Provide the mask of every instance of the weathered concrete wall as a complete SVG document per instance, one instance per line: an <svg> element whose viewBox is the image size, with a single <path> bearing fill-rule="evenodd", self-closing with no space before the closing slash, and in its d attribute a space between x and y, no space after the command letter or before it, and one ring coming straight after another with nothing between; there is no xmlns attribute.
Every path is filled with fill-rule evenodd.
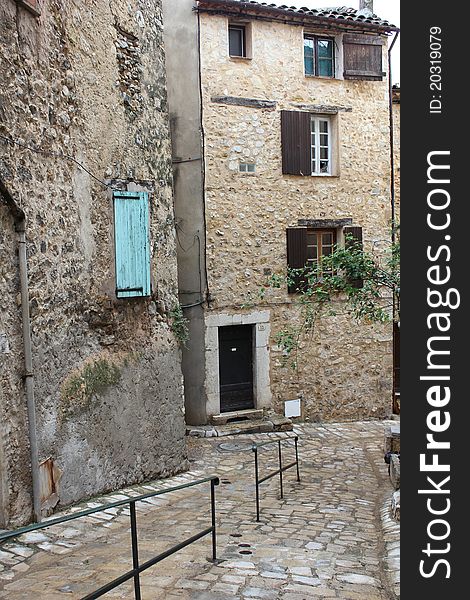
<svg viewBox="0 0 470 600"><path fill-rule="evenodd" d="M194 0L163 0L164 29L169 107L172 140L174 183L175 213L177 226L178 278L180 299L183 306L189 306L184 313L189 322L189 342L183 350L183 368L185 376L185 398L186 420L189 424L198 424L206 421L204 379L205 363L204 340L204 319L201 304L206 298L207 288L205 254L206 236L203 197L204 192L203 175L203 159L198 42L198 24L197 15L192 9Z"/></svg>
<svg viewBox="0 0 470 600"><path fill-rule="evenodd" d="M299 219L352 219L354 225L362 226L365 246L369 249L390 239L391 216L390 193L390 147L387 81L350 81L305 77L303 70L303 28L283 24L258 21L251 22L253 48L252 59L229 59L227 48L227 18L220 16L201 14L201 51L207 162L206 191L209 287L214 300L213 311L240 313L248 294L256 295L269 273L282 273L286 267L285 228L297 225ZM295 318L292 297L282 290L269 292L262 308L269 308L271 315L271 385L274 407L283 412L283 401L303 395L306 418L327 419L383 416L391 412L392 358L391 354L392 326L356 324L348 316L324 317L301 357L302 369L298 375L291 374L280 366L279 353L273 341L276 333ZM304 109L308 104L342 107L335 116L338 172L332 177L288 176L282 174L280 110ZM231 96L275 101L275 109L226 105L210 100L217 96ZM239 161L256 162L256 174L245 174L238 171ZM383 60L386 66L387 53L384 45Z"/></svg>
<svg viewBox="0 0 470 600"><path fill-rule="evenodd" d="M158 0L79 1L71 3L43 0L39 19L9 0L0 7L2 37L0 43L0 134L19 143L15 145L0 139L0 176L26 215L31 318L40 459L51 457L62 472L59 488L60 505L101 491L147 478L176 472L185 466L184 417L180 348L171 330L168 312L177 302L176 244L172 196L171 154L165 80L161 4ZM0 332L4 330L11 351L0 355L2 370L1 425L4 521L14 525L30 517L30 474L23 391L21 387L22 361L15 239L12 223L4 205L0 205L2 230L0 293L2 305ZM117 300L115 296L112 191L93 177L125 190L149 190L152 298ZM91 176L64 153L82 163ZM36 153L18 144L40 149Z"/></svg>

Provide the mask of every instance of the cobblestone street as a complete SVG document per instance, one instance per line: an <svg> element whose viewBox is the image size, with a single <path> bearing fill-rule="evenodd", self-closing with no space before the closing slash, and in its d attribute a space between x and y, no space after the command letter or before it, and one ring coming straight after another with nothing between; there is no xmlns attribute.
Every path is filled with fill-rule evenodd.
<svg viewBox="0 0 470 600"><path fill-rule="evenodd" d="M383 458L384 429L389 422L357 422L344 424L303 424L298 426L301 483L296 482L295 469L284 472L284 500L279 500L279 485L277 476L261 485L261 520L256 522L253 455L250 442L293 435L280 433L210 438L189 438L190 471L176 477L119 491L68 509L76 511L215 474L220 477L221 483L216 489L218 563L210 562L211 547L210 536L198 541L141 574L143 600L163 599L222 600L227 598L300 600L314 598L337 598L345 600L392 600L399 595L399 525L388 518L388 506L392 490ZM78 599L132 567L129 528L129 509L124 507L111 509L88 517L25 535L0 547L0 598L57 600ZM210 525L209 483L147 500L137 506L141 562ZM277 465L277 445L260 448L260 477ZM128 583L107 594L105 598L133 598L132 584ZM294 445L285 445L286 463L294 458Z"/></svg>

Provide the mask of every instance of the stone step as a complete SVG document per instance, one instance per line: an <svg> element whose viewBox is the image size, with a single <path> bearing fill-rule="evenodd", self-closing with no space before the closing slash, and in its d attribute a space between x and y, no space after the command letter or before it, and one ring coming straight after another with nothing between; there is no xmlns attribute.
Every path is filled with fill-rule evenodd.
<svg viewBox="0 0 470 600"><path fill-rule="evenodd" d="M215 415L213 415L210 419L211 424L216 425L226 425L229 421L238 420L259 420L263 418L263 409L248 409L238 411L226 412Z"/></svg>
<svg viewBox="0 0 470 600"><path fill-rule="evenodd" d="M243 421L232 422L220 425L194 426L187 426L186 433L188 435L198 437L221 437L235 435L254 433L261 433L285 431L292 431L293 425L289 418L277 415L273 415L264 419L255 419Z"/></svg>

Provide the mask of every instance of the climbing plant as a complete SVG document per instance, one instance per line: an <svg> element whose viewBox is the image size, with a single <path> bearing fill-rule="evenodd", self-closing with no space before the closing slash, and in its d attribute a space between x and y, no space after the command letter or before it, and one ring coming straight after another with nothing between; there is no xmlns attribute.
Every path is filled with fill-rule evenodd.
<svg viewBox="0 0 470 600"><path fill-rule="evenodd" d="M283 352L284 364L289 364L296 369L298 365L299 349L313 332L320 317L336 315L338 310L336 300L342 300L343 310L357 320L368 322L385 322L393 320L399 321L400 303L400 250L399 231L396 229L393 244L388 243L386 250L365 250L361 243L347 236L345 247L335 247L330 255L301 269L288 269L286 273L270 275L266 285L259 290L257 301L264 301L269 288L280 288L288 286L290 290L295 292L293 303L298 309L297 319L293 320L276 334L275 341Z"/></svg>
<svg viewBox="0 0 470 600"><path fill-rule="evenodd" d="M171 319L171 329L179 343L184 346L185 346L189 338L188 318L184 317L182 309L180 304L175 304L170 311L169 315Z"/></svg>

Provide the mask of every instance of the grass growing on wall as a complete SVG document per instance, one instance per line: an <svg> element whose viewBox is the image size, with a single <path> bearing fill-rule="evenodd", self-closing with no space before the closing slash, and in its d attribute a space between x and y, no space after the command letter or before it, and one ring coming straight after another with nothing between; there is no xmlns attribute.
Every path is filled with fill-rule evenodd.
<svg viewBox="0 0 470 600"><path fill-rule="evenodd" d="M69 377L63 385L61 391L61 397L64 403L64 412L69 416L82 410L90 406L93 398L104 393L109 387L117 384L121 378L121 370L117 365L103 358L101 358L89 363L84 366L81 371Z"/></svg>

